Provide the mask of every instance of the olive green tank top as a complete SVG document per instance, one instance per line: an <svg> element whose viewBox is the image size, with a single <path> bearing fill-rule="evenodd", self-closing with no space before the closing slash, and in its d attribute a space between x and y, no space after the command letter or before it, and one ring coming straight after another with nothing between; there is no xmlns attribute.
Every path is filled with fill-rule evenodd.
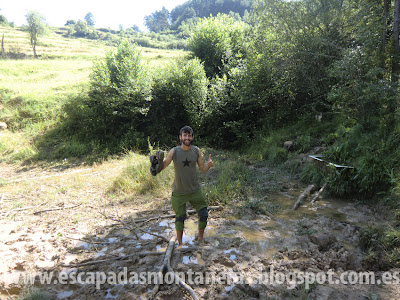
<svg viewBox="0 0 400 300"><path fill-rule="evenodd" d="M199 148L195 146L191 146L190 150L183 150L180 145L174 148L174 153L173 157L175 173L175 179L172 187L172 191L176 193L184 194L188 194L193 193L200 189L200 185L198 181L198 178L196 166L199 155Z"/></svg>

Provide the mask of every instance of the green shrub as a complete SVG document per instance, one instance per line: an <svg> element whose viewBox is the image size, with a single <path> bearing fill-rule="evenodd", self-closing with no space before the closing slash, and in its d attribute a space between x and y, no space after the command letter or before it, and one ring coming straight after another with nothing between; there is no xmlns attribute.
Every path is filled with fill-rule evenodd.
<svg viewBox="0 0 400 300"><path fill-rule="evenodd" d="M83 105L90 113L86 115L87 126L90 131L90 135L98 140L119 143L120 139L132 131L142 132L150 101L150 96L151 80L148 71L144 65L140 51L136 46L126 41L122 41L114 50L108 52L105 59L96 63L90 77L91 81L90 84L89 97Z"/></svg>
<svg viewBox="0 0 400 300"><path fill-rule="evenodd" d="M372 198L378 194L389 190L393 183L389 170L394 170L398 169L398 140L390 137L386 138L378 132L366 132L363 126L359 125L347 130L341 131L337 142L330 146L325 153L326 160L338 164L354 166L354 169L344 169L344 170L333 168L327 177L329 181L329 186L328 190L339 196L355 195L359 195L365 198Z"/></svg>
<svg viewBox="0 0 400 300"><path fill-rule="evenodd" d="M366 263L368 263L375 268L382 270L400 266L400 231L390 228L385 229L381 226L367 226L369 227L362 228L360 232L360 245L363 250L367 253L366 258L364 259Z"/></svg>
<svg viewBox="0 0 400 300"><path fill-rule="evenodd" d="M186 125L192 126L195 131L195 135L197 135L197 130L201 124L201 119L204 112L204 107L207 94L207 87L208 81L205 75L204 68L197 58L189 61L180 61L168 65L158 73L154 81L152 89L152 98L148 116L147 130L152 143L157 142L162 145L170 145L175 143L180 128Z"/></svg>
<svg viewBox="0 0 400 300"><path fill-rule="evenodd" d="M246 113L241 106L232 95L232 83L225 74L220 77L212 78L209 85L207 101L205 107L205 112L203 116L202 125L200 129L205 142L212 147L223 149L238 149L244 145L252 136L252 130L246 121Z"/></svg>
<svg viewBox="0 0 400 300"><path fill-rule="evenodd" d="M240 47L243 45L245 23L237 21L229 16L224 14L219 14L215 17L213 17L202 19L198 22L188 42L189 48L204 64L206 73L208 77L213 77L216 75L227 74L226 69L224 72L224 65L228 63L228 57L232 56L241 57L243 54Z"/></svg>

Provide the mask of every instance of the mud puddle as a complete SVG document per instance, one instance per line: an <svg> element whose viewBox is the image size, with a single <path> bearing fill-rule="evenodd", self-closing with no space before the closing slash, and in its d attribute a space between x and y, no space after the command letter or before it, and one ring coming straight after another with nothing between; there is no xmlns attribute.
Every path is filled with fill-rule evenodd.
<svg viewBox="0 0 400 300"><path fill-rule="evenodd" d="M175 250L170 263L175 272L203 274L226 274L230 279L222 283L210 284L198 282L191 285L200 299L261 299L272 298L279 299L298 298L305 294L310 299L323 299L323 295L343 293L353 299L359 294L379 295L382 291L370 286L362 286L355 292L352 286L334 286L319 285L309 292L301 285L293 289L287 289L285 285L274 285L266 283L257 283L260 274L273 270L284 272L296 270L321 272L330 270L338 274L347 270L363 271L363 254L358 246L360 227L383 222L382 218L366 206L335 199L322 199L313 204L306 202L295 211L290 210L301 191L292 191L292 195L282 194L270 195L265 204L281 207L272 219L269 215L238 216L234 211L218 213L210 212L209 223L205 233L206 243L200 246L196 240L197 230L197 216L191 216L186 220L183 239L186 250ZM175 235L174 219L161 219L141 225L141 232L124 228L105 228L97 233L57 232L46 227L31 229L13 224L0 229L0 234L4 242L0 247L2 258L0 266L0 288L3 298L18 296L24 285L13 278L33 272L53 272L54 276L62 274L77 274L84 272L83 278L87 282L41 283L36 280L32 286L46 292L54 299L147 299L154 288L154 283L140 282L140 278L123 282L108 281L99 286L87 280L90 273L102 272L108 274L159 272L167 246L166 242L153 234L164 236L168 239ZM161 286L156 299L178 299L189 297L177 284L165 285ZM86 264L95 260L96 264ZM245 283L239 280L246 277Z"/></svg>

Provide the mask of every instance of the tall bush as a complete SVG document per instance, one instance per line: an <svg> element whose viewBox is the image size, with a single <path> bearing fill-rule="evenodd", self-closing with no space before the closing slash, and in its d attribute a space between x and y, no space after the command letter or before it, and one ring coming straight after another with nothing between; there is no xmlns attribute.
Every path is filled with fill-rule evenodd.
<svg viewBox="0 0 400 300"><path fill-rule="evenodd" d="M213 77L216 75L226 74L228 70L224 70L225 66L243 57L242 45L244 44L245 23L238 21L227 15L218 14L216 17L213 17L202 19L198 22L188 42L189 48L204 64L205 70L208 77Z"/></svg>
<svg viewBox="0 0 400 300"><path fill-rule="evenodd" d="M154 81L152 89L152 99L150 109L148 115L148 124L147 128L152 142L158 142L162 145L172 145L177 139L179 129L185 125L191 125L197 133L201 124L204 113L208 81L205 74L204 67L197 58L189 61L179 61L166 66L163 70L160 71Z"/></svg>
<svg viewBox="0 0 400 300"><path fill-rule="evenodd" d="M107 53L105 59L96 63L90 78L90 85L89 96L87 102L87 107L91 113L88 121L91 126L91 134L101 141L114 141L118 143L122 143L126 146L133 143L137 136L141 136L144 129L143 126L150 102L151 90L151 79L142 59L139 49L133 44L123 40L114 50Z"/></svg>

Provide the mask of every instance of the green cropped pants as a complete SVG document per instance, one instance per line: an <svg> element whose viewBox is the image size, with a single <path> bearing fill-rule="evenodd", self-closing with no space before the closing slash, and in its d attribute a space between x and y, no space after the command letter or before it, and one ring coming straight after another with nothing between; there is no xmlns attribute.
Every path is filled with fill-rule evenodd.
<svg viewBox="0 0 400 300"><path fill-rule="evenodd" d="M186 203L189 202L197 212L199 217L198 228L201 229L205 229L207 225L208 212L207 208L207 204L201 190L195 192L190 194L181 194L173 192L171 197L172 207L176 215L175 226L176 230L183 231L184 227L184 222L186 218Z"/></svg>

